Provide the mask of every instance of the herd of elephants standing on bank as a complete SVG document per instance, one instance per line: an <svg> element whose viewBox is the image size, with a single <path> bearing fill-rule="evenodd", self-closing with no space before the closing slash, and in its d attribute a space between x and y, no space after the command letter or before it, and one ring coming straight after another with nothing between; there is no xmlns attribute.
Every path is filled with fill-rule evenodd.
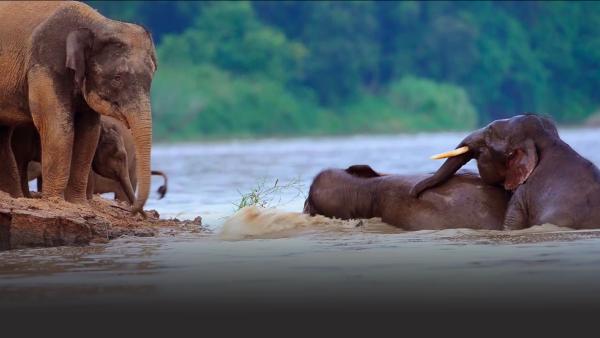
<svg viewBox="0 0 600 338"><path fill-rule="evenodd" d="M166 174L151 170L152 122L150 98L150 86L157 67L156 53L150 33L141 26L107 19L86 4L75 2L0 2L0 159L3 171L0 175L0 189L15 197L31 197L28 185L29 179L37 177L43 198L62 198L71 203L86 203L93 193L115 192L116 198L130 202L133 214L141 213L149 194L152 173L165 177L165 185L158 190L163 196L166 191ZM535 115L523 115L496 121L467 136L454 150L436 157L448 159L435 174L401 175L381 174L366 165L355 165L345 169L329 169L318 174L310 188L303 212L347 219L381 217L385 222L411 230L451 228L516 229L546 223L575 228L600 228L600 172L596 166L582 157L560 138L554 123L547 118ZM479 174L457 171L471 159L476 159Z"/></svg>
<svg viewBox="0 0 600 338"><path fill-rule="evenodd" d="M40 162L40 173L31 175L41 177L42 198L62 198L71 203L86 203L94 192L114 191L117 197L131 202L133 213L143 213L143 207L148 197L152 172L150 166L152 138L152 122L150 98L151 81L157 68L155 49L150 33L141 26L107 19L86 4L75 2L0 2L0 159L3 171L0 177L0 189L14 197L29 196L28 173L30 162Z"/></svg>

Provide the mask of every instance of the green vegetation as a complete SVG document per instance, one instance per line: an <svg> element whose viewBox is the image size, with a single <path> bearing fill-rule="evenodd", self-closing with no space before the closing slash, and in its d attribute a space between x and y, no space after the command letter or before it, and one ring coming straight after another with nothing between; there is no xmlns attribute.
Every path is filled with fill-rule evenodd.
<svg viewBox="0 0 600 338"><path fill-rule="evenodd" d="M304 188L300 180L301 179L295 179L281 185L277 178L272 186L267 184L264 180L260 182L247 193L242 193L238 191L240 195L240 201L234 204L236 212L246 207L251 206L257 206L262 208L271 207L277 207L285 204L282 200L282 195L287 192L292 191L294 194L290 200L294 200L303 194Z"/></svg>
<svg viewBox="0 0 600 338"><path fill-rule="evenodd" d="M600 2L379 2L363 1L349 2L259 1L245 2L89 1L91 5L107 16L143 24L153 32L159 59L159 68L152 87L156 139L189 139L225 137L469 129L496 119L526 112L538 112L550 115L561 123L579 123L598 110L600 99Z"/></svg>

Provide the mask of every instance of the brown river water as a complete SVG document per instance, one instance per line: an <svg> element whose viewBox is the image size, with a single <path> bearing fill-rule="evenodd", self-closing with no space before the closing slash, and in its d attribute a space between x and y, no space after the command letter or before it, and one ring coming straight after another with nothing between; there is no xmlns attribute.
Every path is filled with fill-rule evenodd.
<svg viewBox="0 0 600 338"><path fill-rule="evenodd" d="M164 229L158 237L123 237L106 244L95 244L88 247L67 247L17 250L0 253L0 309L28 309L32 306L101 306L121 303L136 304L183 304L202 303L206 307L256 301L266 304L289 303L298 304L370 302L374 304L465 304L481 302L495 306L516 306L564 304L600 304L600 231L576 231L546 224L519 231L480 231L465 229L408 232L386 225L377 219L344 221L301 215L302 205L311 180L321 169L365 163L382 172L407 174L433 171L442 163L428 160L429 155L453 148L467 133L437 133L410 135L280 139L193 144L156 145L153 150L153 167L167 172L170 178L168 195L164 200L151 199L146 207L158 210L162 217L188 219L201 215L208 231ZM282 184L297 180L296 189L285 190L269 199L271 209L249 208L234 212L241 193L249 191L259 183L272 184L276 179ZM561 131L561 136L578 152L600 166L600 129L569 129ZM160 180L155 177L154 186L158 187ZM476 169L472 161L466 168Z"/></svg>

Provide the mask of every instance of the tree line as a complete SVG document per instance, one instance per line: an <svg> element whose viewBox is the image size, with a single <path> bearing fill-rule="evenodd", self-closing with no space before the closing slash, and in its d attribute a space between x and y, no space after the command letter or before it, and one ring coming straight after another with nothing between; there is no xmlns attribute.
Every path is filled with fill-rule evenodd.
<svg viewBox="0 0 600 338"><path fill-rule="evenodd" d="M109 17L143 24L152 32L157 48L159 67L153 86L154 129L157 139L187 139L240 136L307 134L311 135L370 132L398 132L469 129L496 119L526 112L537 112L549 115L561 123L580 123L595 112L600 100L600 4L593 2L540 2L534 1L472 2L441 2L315 1L186 2L88 1L90 5Z"/></svg>

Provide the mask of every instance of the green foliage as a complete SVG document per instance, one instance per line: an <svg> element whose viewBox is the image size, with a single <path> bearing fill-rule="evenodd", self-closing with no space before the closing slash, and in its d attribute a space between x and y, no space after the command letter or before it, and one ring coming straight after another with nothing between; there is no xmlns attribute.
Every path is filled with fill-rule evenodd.
<svg viewBox="0 0 600 338"><path fill-rule="evenodd" d="M288 41L282 33L267 26L258 21L249 3L243 2L222 2L205 8L195 21L194 25L180 35L170 35L165 37L159 49L160 59L167 63L183 64L210 64L238 75L246 75L253 74L267 77L280 82L286 82L290 77L299 76L301 62L307 52L301 44Z"/></svg>
<svg viewBox="0 0 600 338"><path fill-rule="evenodd" d="M274 1L138 2L90 1L92 5L109 17L141 23L149 27L155 38L159 59L159 69L153 85L156 136L160 139L183 139L237 136L413 131L474 128L491 120L526 112L538 112L551 115L560 122L575 123L586 119L600 104L600 4L593 2L525 2L507 1L503 2L331 1Z"/></svg>
<svg viewBox="0 0 600 338"><path fill-rule="evenodd" d="M344 127L350 131L359 132L363 131L376 132L383 132L451 130L467 130L475 127L477 123L477 114L466 93L462 88L449 84L441 84L425 79L408 76L396 82L392 83L387 91L382 95L363 95L359 101L350 105L345 116Z"/></svg>
<svg viewBox="0 0 600 338"><path fill-rule="evenodd" d="M300 96L295 96L279 82L267 77L246 77L236 76L208 64L201 65L165 65L157 75L154 81L152 98L155 117L155 133L159 139L187 139L201 137L248 136L257 135L284 135L292 133L311 133L312 126L317 125L319 117L318 108L309 97L301 99Z"/></svg>
<svg viewBox="0 0 600 338"><path fill-rule="evenodd" d="M263 208L270 207L276 207L286 203L282 200L282 195L293 191L294 195L291 199L292 200L303 194L304 186L298 178L285 183L281 184L277 178L273 185L267 185L265 180L261 181L247 193L242 193L238 191L240 195L240 201L234 203L235 211L239 211L245 207L256 206Z"/></svg>

